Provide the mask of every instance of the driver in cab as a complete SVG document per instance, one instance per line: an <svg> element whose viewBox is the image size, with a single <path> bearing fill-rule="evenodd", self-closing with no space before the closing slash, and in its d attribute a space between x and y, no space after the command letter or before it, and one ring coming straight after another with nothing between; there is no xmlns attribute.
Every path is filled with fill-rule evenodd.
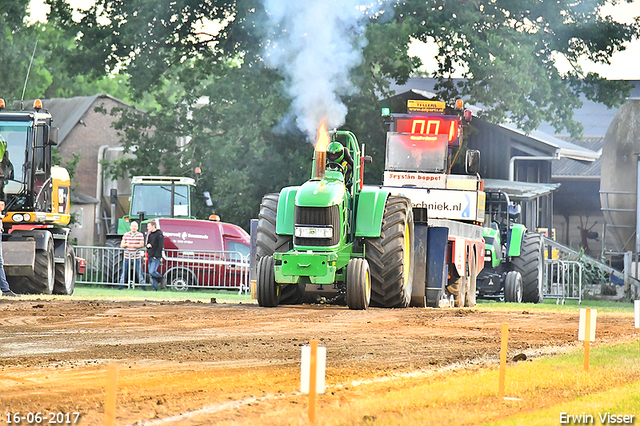
<svg viewBox="0 0 640 426"><path fill-rule="evenodd" d="M326 151L327 163L327 167L331 170L332 163L340 165L345 176L345 184L349 190L351 186L351 179L353 171L354 163L348 149L345 149L341 143L333 140L328 146Z"/></svg>

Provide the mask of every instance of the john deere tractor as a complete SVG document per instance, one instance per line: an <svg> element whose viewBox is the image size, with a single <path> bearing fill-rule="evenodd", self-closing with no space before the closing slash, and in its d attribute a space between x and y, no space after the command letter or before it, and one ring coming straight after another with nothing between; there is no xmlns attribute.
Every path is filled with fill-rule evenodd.
<svg viewBox="0 0 640 426"><path fill-rule="evenodd" d="M390 195L388 190L377 187L364 187L362 180L364 164L371 158L364 156L353 133L346 131L327 132L325 127L320 127L314 156L312 178L301 186L284 188L277 194L268 194L262 200L256 235L257 256L256 292L259 305L265 307L321 300L347 304L350 309L367 309L369 305L383 307L406 307L410 304L413 278L413 219L410 201L404 197ZM327 163L327 147L338 142L354 160L352 167L341 158Z"/></svg>
<svg viewBox="0 0 640 426"><path fill-rule="evenodd" d="M501 191L486 191L486 212L487 216L483 233L485 241L485 266L477 279L477 286L479 297L488 298L504 298L504 302L512 302L519 303L523 302L540 303L543 299L544 259L542 234L529 232L524 225L516 222L519 218L520 206L511 202L507 194Z"/></svg>

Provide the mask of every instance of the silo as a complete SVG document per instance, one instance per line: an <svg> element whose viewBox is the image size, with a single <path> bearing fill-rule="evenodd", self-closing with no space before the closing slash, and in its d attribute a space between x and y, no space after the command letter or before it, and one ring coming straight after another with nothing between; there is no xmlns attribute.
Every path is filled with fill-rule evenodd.
<svg viewBox="0 0 640 426"><path fill-rule="evenodd" d="M601 205L606 225L608 249L613 249L617 251L635 251L635 244L637 193L637 187L640 147L640 98L629 99L620 109L609 126L603 142L601 161L601 176L600 191Z"/></svg>

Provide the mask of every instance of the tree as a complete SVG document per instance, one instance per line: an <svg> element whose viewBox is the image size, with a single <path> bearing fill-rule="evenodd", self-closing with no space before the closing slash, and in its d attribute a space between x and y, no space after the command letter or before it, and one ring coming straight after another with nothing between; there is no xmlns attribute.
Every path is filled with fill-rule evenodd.
<svg viewBox="0 0 640 426"><path fill-rule="evenodd" d="M223 219L246 225L248 218L254 216L261 196L288 184L301 182L309 173L311 153L307 137L294 127L291 113L292 93L282 89L291 84L291 75L264 65L265 48L274 45L274 37L290 30L283 22L267 29L264 24L270 12L260 0L176 0L142 1L98 0L76 23L65 0L47 0L52 7L51 18L58 27L77 37L77 49L69 54L67 62L76 73L89 67L91 76L102 76L121 68L130 75L129 85L136 98L152 94L160 108L144 115L124 112L120 125L126 149L135 152L138 158L122 160L111 169L118 174L190 174L197 164L204 170L200 190L210 190ZM404 0L366 16L366 32L353 37L365 57L348 76L356 90L339 96L348 111L344 128L352 130L374 156L374 166L366 173L379 181L384 161L384 135L377 100L390 94L389 82L403 82L420 63L406 54L411 38L439 43L439 68L432 73L439 81L439 97L450 101L460 96L484 107L483 115L490 121L514 120L523 130L534 130L544 119L577 135L581 127L572 120L572 110L580 105L579 94L611 106L620 102L629 89L622 83L608 82L596 75L582 75L576 60L584 57L606 62L614 51L624 49L624 43L639 36L639 24L623 25L598 15L602 5L615 0L562 0L552 3L529 0L476 0L469 2L438 0ZM562 76L555 67L555 55L565 55L575 66L571 72ZM450 78L457 66L466 70L466 80L456 85ZM175 149L176 138L187 138L191 141L181 150ZM209 96L209 103L196 107L198 97Z"/></svg>
<svg viewBox="0 0 640 426"><path fill-rule="evenodd" d="M129 98L126 75L101 75L96 78L84 75L81 71L72 71L68 61L75 47L75 35L57 28L52 24L45 24L38 22L29 25L27 7L30 2L22 0L3 0L0 4L0 21L4 24L0 32L0 81L2 81L2 97L8 102L8 108L19 108L12 102L25 99L83 96L99 93L107 93L127 101Z"/></svg>
<svg viewBox="0 0 640 426"><path fill-rule="evenodd" d="M200 167L202 171L198 185L197 193L210 192L214 201L214 210L222 219L248 228L249 220L254 217L263 194L276 191L284 186L298 184L308 178L311 170L312 147L302 134L280 134L274 131L289 104L277 93L270 89L281 80L277 74L263 67L238 68L234 63L216 68L216 77L192 86L185 86L184 92L173 97L160 90L154 93L160 108L146 113L137 110L123 109L112 112L123 116L116 126L123 136L125 152L135 152L135 158L122 158L106 166L114 176L135 175L164 175L193 176L195 167ZM198 216L205 217L210 213L201 202ZM179 138L190 141L180 149L175 146ZM198 105L195 99L201 95L206 100Z"/></svg>
<svg viewBox="0 0 640 426"><path fill-rule="evenodd" d="M30 27L24 24L27 13L28 2L19 0L8 0L0 2L0 22L4 23L0 31L0 81L2 81L2 91L1 95L8 103L7 107L12 108L11 101L23 99L23 92L27 75L29 75L29 79L25 94L26 98L41 96L51 80L51 76L42 66L44 61L42 55L36 55L30 69L31 59L39 37L40 25L35 25Z"/></svg>
<svg viewBox="0 0 640 426"><path fill-rule="evenodd" d="M510 119L527 132L534 130L544 121L551 122L559 132L565 127L574 137L582 133L582 126L573 120L573 110L583 105L578 97L582 93L589 99L611 107L620 105L631 88L627 83L608 81L596 74L583 72L577 62L581 57L595 62L608 63L613 53L625 49L625 43L640 36L640 21L637 17L634 24L617 23L610 16L600 17L601 6L618 0L589 0L542 2L535 0L490 0L458 1L436 0L432 1L404 0L396 6L396 18L413 26L412 37L425 42L433 39L438 45L438 69L431 74L439 80L438 93L442 99L468 98L471 103L483 106L482 116L494 123ZM556 68L557 56L564 56L574 68L563 76ZM449 77L458 69L464 69L464 80L455 85Z"/></svg>

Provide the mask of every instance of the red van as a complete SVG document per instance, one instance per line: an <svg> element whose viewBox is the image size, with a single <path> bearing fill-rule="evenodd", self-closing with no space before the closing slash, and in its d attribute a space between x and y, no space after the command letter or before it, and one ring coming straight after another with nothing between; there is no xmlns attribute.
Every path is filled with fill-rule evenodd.
<svg viewBox="0 0 640 426"><path fill-rule="evenodd" d="M222 222L201 220L168 218L158 218L157 223L164 236L164 248L163 259L159 271L166 276L167 286L177 290L186 290L190 287L196 287L226 289L241 289L249 285L248 277L249 269L250 235L237 225Z"/></svg>

